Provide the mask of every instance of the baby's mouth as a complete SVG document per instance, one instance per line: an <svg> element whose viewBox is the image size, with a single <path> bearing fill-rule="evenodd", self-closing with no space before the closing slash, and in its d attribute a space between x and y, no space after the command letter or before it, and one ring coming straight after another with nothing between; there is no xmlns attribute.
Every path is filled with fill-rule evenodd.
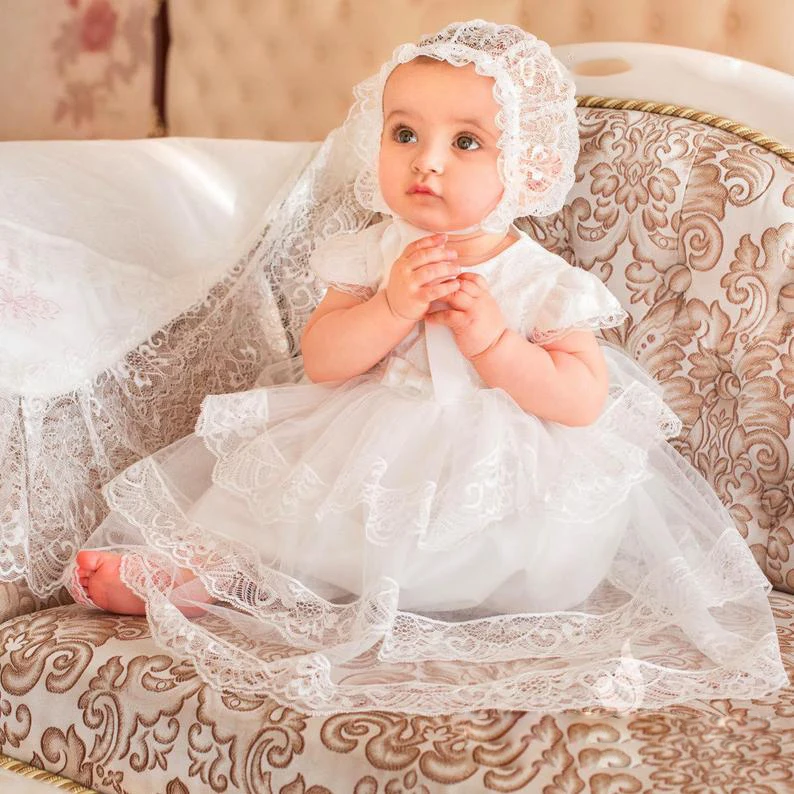
<svg viewBox="0 0 794 794"><path fill-rule="evenodd" d="M426 195L436 197L438 197L438 194L426 185L422 184L415 184L410 187L408 191L407 191L409 195Z"/></svg>

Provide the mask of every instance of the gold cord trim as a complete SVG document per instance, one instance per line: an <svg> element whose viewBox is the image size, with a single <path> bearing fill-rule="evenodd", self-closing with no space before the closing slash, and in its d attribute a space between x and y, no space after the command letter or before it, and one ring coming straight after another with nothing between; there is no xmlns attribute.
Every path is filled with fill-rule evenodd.
<svg viewBox="0 0 794 794"><path fill-rule="evenodd" d="M757 130L730 119L689 107L635 99L620 99L586 95L577 97L578 107L598 108L622 110L634 110L688 119L722 130L730 132L776 154L794 164L794 149L785 145Z"/></svg>
<svg viewBox="0 0 794 794"><path fill-rule="evenodd" d="M32 779L73 794L99 794L94 789L90 789L74 781L56 774L34 767L0 753L0 768L19 775L24 778Z"/></svg>

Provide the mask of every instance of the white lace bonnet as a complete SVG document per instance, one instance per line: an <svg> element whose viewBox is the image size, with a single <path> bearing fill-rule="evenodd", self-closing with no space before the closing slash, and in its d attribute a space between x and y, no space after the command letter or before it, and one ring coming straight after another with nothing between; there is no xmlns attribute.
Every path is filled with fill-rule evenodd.
<svg viewBox="0 0 794 794"><path fill-rule="evenodd" d="M386 81L395 67L422 55L460 66L472 63L477 73L495 79L494 96L501 108L495 121L502 134L497 142L501 152L498 162L500 177L505 187L503 199L481 225L484 231L504 231L516 218L528 215L548 215L560 209L574 180L574 166L579 153L578 131L575 113L574 83L558 60L552 55L547 44L516 26L496 24L477 19L468 22L452 23L436 34L423 36L417 44L410 43L399 46L378 73L354 87L355 101L344 124L346 135L363 164L355 180L355 197L367 209L392 215L382 196L378 182L378 155L383 126L382 99Z"/></svg>

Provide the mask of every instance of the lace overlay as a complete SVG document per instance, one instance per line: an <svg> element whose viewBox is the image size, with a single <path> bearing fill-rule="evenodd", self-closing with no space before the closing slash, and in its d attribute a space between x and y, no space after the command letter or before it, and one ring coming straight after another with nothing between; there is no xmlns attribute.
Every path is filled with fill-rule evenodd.
<svg viewBox="0 0 794 794"><path fill-rule="evenodd" d="M323 285L306 264L314 248L333 236L358 231L368 225L373 214L357 205L352 192L357 167L346 147L333 134L302 173L285 183L274 201L275 212L262 217L262 229L244 252L226 266L223 276L208 288L202 298L131 349L114 364L58 397L0 394L0 580L26 579L33 592L45 596L61 586L67 565L108 512L99 489L125 467L192 430L204 394L232 392L293 377L291 358L298 352L300 332L322 295ZM31 313L55 310L30 298L26 304ZM55 374L69 362L54 362Z"/></svg>
<svg viewBox="0 0 794 794"><path fill-rule="evenodd" d="M126 355L124 359L75 392L53 398L5 397L1 398L0 455L0 580L26 579L34 592L45 596L60 587L64 568L108 511L99 489L118 472L163 444L190 432L204 392L232 390L250 385L265 365L286 355L287 342L267 288L256 273L263 247L263 239L231 269L225 280L215 285L208 297Z"/></svg>

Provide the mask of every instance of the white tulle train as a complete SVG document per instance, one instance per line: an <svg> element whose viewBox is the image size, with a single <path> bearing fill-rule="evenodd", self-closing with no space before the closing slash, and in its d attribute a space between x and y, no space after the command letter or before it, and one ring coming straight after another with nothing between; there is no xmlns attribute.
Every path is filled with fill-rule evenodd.
<svg viewBox="0 0 794 794"><path fill-rule="evenodd" d="M146 600L152 630L159 642L192 660L208 682L243 697L266 694L309 713L388 709L430 714L489 708L554 710L589 706L625 709L717 696L756 697L786 682L766 596L769 586L726 511L705 481L665 441L679 429L653 383L621 353L605 347L612 383L608 406L594 426L570 429L526 415L502 390L480 389L467 399L441 406L421 383L393 389L369 375L336 384L293 383L206 398L195 433L130 467L105 489L112 513L88 544L122 551L124 581ZM206 615L189 621L178 606L205 604Z"/></svg>

